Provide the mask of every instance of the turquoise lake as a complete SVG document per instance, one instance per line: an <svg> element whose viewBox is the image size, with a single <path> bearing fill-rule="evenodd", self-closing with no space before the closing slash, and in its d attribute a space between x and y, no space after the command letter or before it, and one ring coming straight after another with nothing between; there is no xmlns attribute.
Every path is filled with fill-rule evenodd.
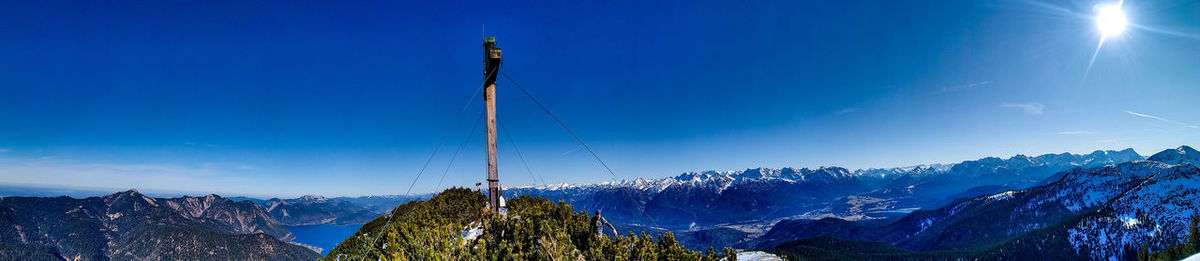
<svg viewBox="0 0 1200 261"><path fill-rule="evenodd" d="M291 231L296 237L294 241L322 248L321 255L325 255L342 241L351 236L363 225L361 224L353 225L319 225L297 226L288 226L287 229Z"/></svg>

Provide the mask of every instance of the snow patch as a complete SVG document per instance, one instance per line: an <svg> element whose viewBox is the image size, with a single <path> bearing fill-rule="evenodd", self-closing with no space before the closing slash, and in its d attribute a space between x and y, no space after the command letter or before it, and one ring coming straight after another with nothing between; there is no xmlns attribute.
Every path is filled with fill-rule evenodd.
<svg viewBox="0 0 1200 261"><path fill-rule="evenodd" d="M1014 193L1014 191L1004 191L1006 192L999 193L988 197L989 200L1002 200L1006 199L1011 198Z"/></svg>
<svg viewBox="0 0 1200 261"><path fill-rule="evenodd" d="M1137 225L1141 223L1139 219L1129 216L1119 218L1123 221L1124 224L1124 228L1129 229L1136 228Z"/></svg>
<svg viewBox="0 0 1200 261"><path fill-rule="evenodd" d="M748 251L744 252L738 252L736 256L736 260L759 261L782 261L783 259L776 255L767 252L759 251Z"/></svg>
<svg viewBox="0 0 1200 261"><path fill-rule="evenodd" d="M1183 261L1200 261L1200 253L1193 255L1182 260Z"/></svg>

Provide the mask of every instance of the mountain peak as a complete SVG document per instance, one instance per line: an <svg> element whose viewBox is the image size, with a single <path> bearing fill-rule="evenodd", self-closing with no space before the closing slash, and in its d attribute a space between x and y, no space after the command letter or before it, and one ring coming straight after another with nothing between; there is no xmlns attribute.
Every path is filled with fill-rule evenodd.
<svg viewBox="0 0 1200 261"><path fill-rule="evenodd" d="M1195 164L1200 164L1200 152L1188 146L1184 145L1177 148L1165 150L1155 154L1150 157L1149 160L1161 162L1169 164L1181 164L1187 162Z"/></svg>
<svg viewBox="0 0 1200 261"><path fill-rule="evenodd" d="M157 204L153 199L142 194L135 189L131 189L126 191L114 193L103 197L104 203L111 205L118 202L126 202L136 204L143 204L139 202L145 202L145 203L153 206L157 206Z"/></svg>
<svg viewBox="0 0 1200 261"><path fill-rule="evenodd" d="M298 198L297 199L298 202L322 202L327 201L327 198L323 197L324 196L309 194L311 195L305 195Z"/></svg>
<svg viewBox="0 0 1200 261"><path fill-rule="evenodd" d="M114 193L107 196L108 197L113 198L127 196L144 196L136 189L130 189L128 190Z"/></svg>

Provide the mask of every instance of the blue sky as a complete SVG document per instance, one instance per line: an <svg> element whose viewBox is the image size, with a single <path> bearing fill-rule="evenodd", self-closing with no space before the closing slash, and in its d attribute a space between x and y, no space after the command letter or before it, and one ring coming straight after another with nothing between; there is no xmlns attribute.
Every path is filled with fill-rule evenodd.
<svg viewBox="0 0 1200 261"><path fill-rule="evenodd" d="M1099 1L751 1L648 2L644 1L360 1L353 4L315 1L20 1L4 3L0 16L0 183L125 188L266 196L402 194L443 135L447 141L414 190L427 193L449 185L472 186L485 178L481 128L448 170L448 162L482 110L482 98L469 98L481 81L481 32L496 35L505 55L504 70L549 107L591 145L622 179L671 176L682 172L721 169L837 166L863 168L954 162L983 157L1134 148L1144 155L1200 140L1200 1L1126 1L1123 6L1134 26L1096 49L1101 37L1092 18ZM611 178L574 140L503 79L498 90L500 122L511 130L512 140L501 134L501 175L504 185L535 184L507 142L515 141L534 172L547 182L591 183ZM463 117L455 118L468 97L473 103Z"/></svg>

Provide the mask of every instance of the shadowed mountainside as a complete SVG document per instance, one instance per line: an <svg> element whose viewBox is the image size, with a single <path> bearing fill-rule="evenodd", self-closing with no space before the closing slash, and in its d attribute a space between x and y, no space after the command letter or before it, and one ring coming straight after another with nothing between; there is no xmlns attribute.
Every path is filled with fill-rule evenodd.
<svg viewBox="0 0 1200 261"><path fill-rule="evenodd" d="M36 256L53 256L57 259L74 260L213 260L217 259L238 260L310 260L319 257L316 253L302 246L286 243L294 236L254 203L247 201L234 201L214 195L165 199L147 197L133 190L104 196L75 199L67 197L44 198L22 197L0 197L0 252Z"/></svg>

